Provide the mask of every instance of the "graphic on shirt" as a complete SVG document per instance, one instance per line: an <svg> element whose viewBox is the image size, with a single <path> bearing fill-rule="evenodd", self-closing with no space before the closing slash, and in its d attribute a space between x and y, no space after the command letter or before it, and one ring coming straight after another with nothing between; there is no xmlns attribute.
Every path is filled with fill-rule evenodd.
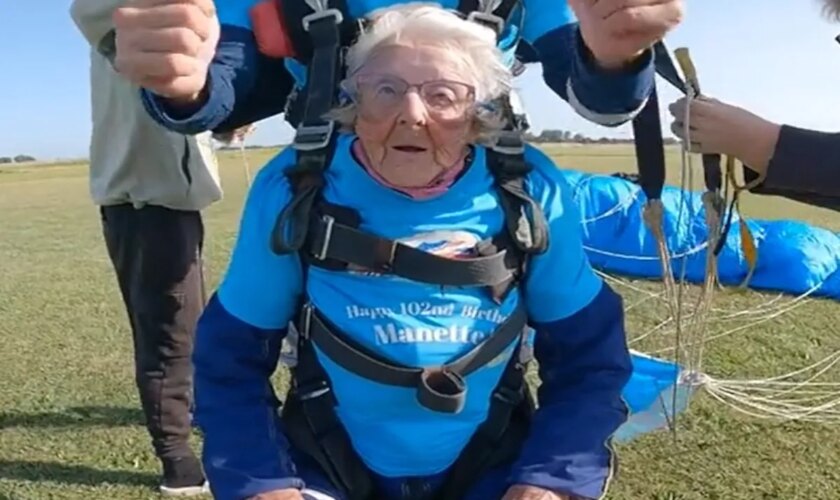
<svg viewBox="0 0 840 500"><path fill-rule="evenodd" d="M466 231L455 230L453 231L440 230L421 233L405 238L395 240L404 245L436 255L449 258L462 258L475 257L477 253L477 246L481 239L474 234ZM350 264L347 270L357 275L374 276L380 276L380 273L369 270Z"/></svg>
<svg viewBox="0 0 840 500"><path fill-rule="evenodd" d="M440 256L454 258L475 256L476 245L481 241L474 234L464 231L432 231L434 232L423 233L407 238L399 240L403 244Z"/></svg>

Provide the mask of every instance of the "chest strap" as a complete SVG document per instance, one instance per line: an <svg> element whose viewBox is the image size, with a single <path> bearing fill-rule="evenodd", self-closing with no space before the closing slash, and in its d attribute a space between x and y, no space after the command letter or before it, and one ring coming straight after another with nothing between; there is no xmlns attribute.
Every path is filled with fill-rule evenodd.
<svg viewBox="0 0 840 500"><path fill-rule="evenodd" d="M321 261L332 260L357 266L365 270L396 275L413 281L448 286L493 286L513 279L517 268L516 262L511 263L506 250L502 250L492 255L469 258L448 258L418 249L400 242L380 237L340 223L328 214L311 217L308 242L309 252L313 258Z"/></svg>
<svg viewBox="0 0 840 500"><path fill-rule="evenodd" d="M310 304L304 306L298 327L301 341L310 341L316 346L331 360L351 372L364 378L386 385L416 388L418 403L433 411L455 414L463 409L467 389L465 377L483 367L503 353L524 331L526 324L526 312L521 302L514 311L488 338L460 357L441 366L424 368L403 366L391 362L348 339L332 325Z"/></svg>

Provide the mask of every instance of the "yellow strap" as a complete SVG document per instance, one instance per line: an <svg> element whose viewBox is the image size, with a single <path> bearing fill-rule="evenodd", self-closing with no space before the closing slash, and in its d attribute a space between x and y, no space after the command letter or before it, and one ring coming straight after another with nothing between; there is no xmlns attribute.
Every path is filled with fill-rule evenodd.
<svg viewBox="0 0 840 500"><path fill-rule="evenodd" d="M748 273L740 287L745 289L751 279L757 264L758 253L754 237L747 223L740 210L739 202L741 193L750 187L746 185L738 185L735 175L735 157L727 155L726 160L726 164L725 168L728 181L734 188L732 205L731 209L738 213L739 219L740 246L745 259L748 265Z"/></svg>
<svg viewBox="0 0 840 500"><path fill-rule="evenodd" d="M693 87L695 93L699 94L699 81L696 69L690 55L689 49L685 47L681 47L674 50L675 57L687 82Z"/></svg>

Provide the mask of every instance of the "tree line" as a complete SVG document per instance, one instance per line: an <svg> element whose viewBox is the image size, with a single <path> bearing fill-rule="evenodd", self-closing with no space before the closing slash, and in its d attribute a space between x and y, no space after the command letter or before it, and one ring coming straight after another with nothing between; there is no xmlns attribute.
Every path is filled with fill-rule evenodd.
<svg viewBox="0 0 840 500"><path fill-rule="evenodd" d="M0 164L21 163L32 162L36 161L36 158L28 155L21 155L23 154L12 157L0 157Z"/></svg>
<svg viewBox="0 0 840 500"><path fill-rule="evenodd" d="M545 129L538 136L527 132L526 138L529 142L540 143L564 143L587 144L633 144L633 138L606 138L608 137L594 138L588 137L580 133L555 129ZM670 137L663 137L664 144L669 145L679 144L676 138Z"/></svg>

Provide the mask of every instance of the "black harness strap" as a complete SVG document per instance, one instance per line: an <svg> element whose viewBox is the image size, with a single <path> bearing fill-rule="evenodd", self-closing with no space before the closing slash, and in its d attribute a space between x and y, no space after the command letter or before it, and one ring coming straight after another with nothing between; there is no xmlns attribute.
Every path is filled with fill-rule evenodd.
<svg viewBox="0 0 840 500"><path fill-rule="evenodd" d="M304 245L309 225L309 216L323 186L323 173L331 162L334 153L336 136L335 123L326 119L326 114L333 108L343 64L339 29L345 16L340 10L333 8L318 12L311 12L301 17L287 17L291 20L301 19L301 23L289 22L293 26L300 24L302 29L309 34L312 50L312 56L308 69L303 120L297 128L293 146L297 151L297 165L287 173L294 190L294 197L277 219L272 235L272 246L275 252L282 254L298 251ZM282 4L292 10L286 14L300 13L293 10L305 5L303 1L289 1Z"/></svg>
<svg viewBox="0 0 840 500"><path fill-rule="evenodd" d="M530 427L530 419L536 407L525 378L525 367L519 360L521 343L510 360L493 395L486 420L478 428L450 470L437 498L441 500L462 500L476 479L485 471L516 459L522 442L527 438Z"/></svg>
<svg viewBox="0 0 840 500"><path fill-rule="evenodd" d="M488 167L494 177L500 196L500 203L505 213L505 222L509 233L518 249L526 255L542 253L548 248L548 235L547 222L541 208L526 191L525 184L525 178L532 168L524 161L524 154L507 154L491 149L487 155ZM521 141L521 138L511 139Z"/></svg>
<svg viewBox="0 0 840 500"><path fill-rule="evenodd" d="M527 318L522 304L485 340L462 356L442 366L431 368L420 368L397 365L375 354L346 338L311 305L306 306L298 331L301 336L310 340L330 359L347 370L367 379L386 385L417 388L417 398L421 405L434 411L445 413L459 413L463 408L467 389L464 378L502 354L516 338L523 334Z"/></svg>
<svg viewBox="0 0 840 500"><path fill-rule="evenodd" d="M519 0L501 0L500 4L490 13L485 13L480 10L479 0L459 0L457 10L470 20L486 26L496 31L497 35L501 35L512 12L519 2Z"/></svg>
<svg viewBox="0 0 840 500"><path fill-rule="evenodd" d="M632 125L634 136L634 144L639 175L639 183L648 201L659 200L665 183L665 166L664 143L662 136L658 96L655 82L651 93L645 105L632 121Z"/></svg>
<svg viewBox="0 0 840 500"><path fill-rule="evenodd" d="M277 0L280 10L283 14L284 25L295 50L297 60L306 65L313 60L315 49L318 44L314 37L310 37L311 31L307 32L307 26L322 16L338 17L339 37L342 46L349 46L358 32L358 26L350 17L346 0L328 0L330 8L320 13L315 13L306 0Z"/></svg>
<svg viewBox="0 0 840 500"><path fill-rule="evenodd" d="M492 255L469 258L449 258L440 256L339 223L330 215L312 217L309 230L311 236L307 244L310 255L319 261L332 260L354 265L369 271L392 274L415 281L446 286L494 286L512 278L517 269L510 266L505 249Z"/></svg>
<svg viewBox="0 0 840 500"><path fill-rule="evenodd" d="M282 415L284 426L288 430L287 437L295 447L317 462L332 484L341 489L353 500L372 500L376 498L374 486L369 472L354 450L349 436L336 415L335 407L337 403L327 375L317 359L313 344L299 339L296 365L291 369L292 377L292 387L286 398Z"/></svg>

